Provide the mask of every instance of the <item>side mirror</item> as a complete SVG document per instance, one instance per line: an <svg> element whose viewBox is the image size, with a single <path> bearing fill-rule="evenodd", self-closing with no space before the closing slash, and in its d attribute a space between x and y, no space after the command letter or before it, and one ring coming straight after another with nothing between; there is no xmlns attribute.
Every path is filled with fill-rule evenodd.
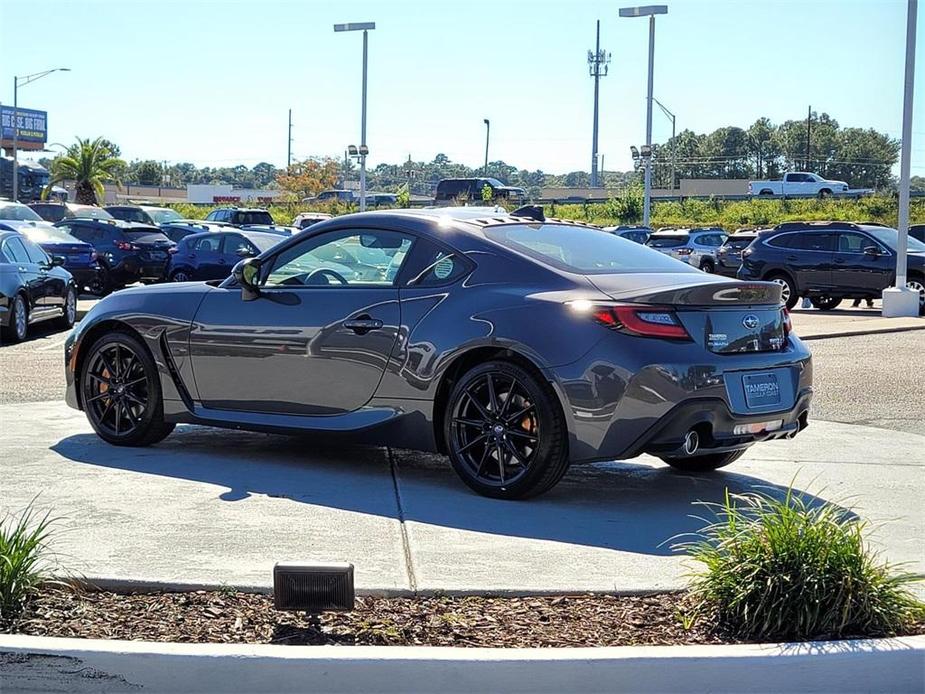
<svg viewBox="0 0 925 694"><path fill-rule="evenodd" d="M242 299L246 301L254 300L260 296L259 279L261 264L257 258L244 258L233 267L232 274L235 280L242 289Z"/></svg>
<svg viewBox="0 0 925 694"><path fill-rule="evenodd" d="M875 246L869 246L865 247L863 251L864 255L871 257L879 257L881 254L879 249Z"/></svg>
<svg viewBox="0 0 925 694"><path fill-rule="evenodd" d="M51 257L50 266L53 267L59 266L64 266L66 262L66 257L59 255L52 255Z"/></svg>

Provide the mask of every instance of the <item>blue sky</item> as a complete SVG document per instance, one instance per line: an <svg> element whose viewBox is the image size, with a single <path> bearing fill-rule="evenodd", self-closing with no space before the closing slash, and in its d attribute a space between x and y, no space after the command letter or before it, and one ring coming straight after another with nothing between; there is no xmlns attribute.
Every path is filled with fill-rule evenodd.
<svg viewBox="0 0 925 694"><path fill-rule="evenodd" d="M431 158L442 151L452 159L476 166L483 159L485 117L492 121L491 159L555 173L589 168L593 87L585 55L593 47L595 19L602 19L602 46L612 53L610 73L601 83L600 149L608 170L630 168L629 146L644 141L647 20L617 18L620 0L369 1L339 0L205 2L196 0L0 1L0 102L12 103L12 77L62 65L74 71L50 76L20 90L20 106L48 110L50 143L103 135L120 145L126 159L151 158L208 165L285 163L287 108L293 108L293 154L341 156L345 146L359 140L361 35L332 32L336 22L376 21L370 40L368 143L371 163ZM677 114L678 128L708 131L724 125L746 126L765 114L776 122L805 116L807 106L830 113L844 126L872 127L898 137L901 129L906 0L668 0L669 14L657 20L655 96ZM913 127L913 174L925 175L925 11L920 9L916 117ZM670 136L670 122L656 110L654 139Z"/></svg>

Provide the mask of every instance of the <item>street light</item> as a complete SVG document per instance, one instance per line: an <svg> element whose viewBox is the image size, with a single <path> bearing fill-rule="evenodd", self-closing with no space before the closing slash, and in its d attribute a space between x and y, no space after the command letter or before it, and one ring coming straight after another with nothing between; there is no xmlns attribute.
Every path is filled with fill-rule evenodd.
<svg viewBox="0 0 925 694"><path fill-rule="evenodd" d="M70 71L70 68L54 68L51 69L23 76L14 76L14 94L13 117L13 141L12 145L13 163L13 170L12 168L13 180L12 192L14 202L18 202L18 156L17 152L18 140L18 87L25 86L52 73L60 71Z"/></svg>
<svg viewBox="0 0 925 694"><path fill-rule="evenodd" d="M676 132L676 116L666 108L663 104L653 97L654 102L662 111L665 115L671 119L672 125L672 144L671 155L672 159L671 164L671 190L674 191L675 185L676 161L676 150L677 144L675 140Z"/></svg>
<svg viewBox="0 0 925 694"><path fill-rule="evenodd" d="M368 44L368 31L376 28L374 22L334 24L334 32L355 31L363 31L362 66L362 97L361 102L360 175L360 192L359 211L365 211L366 207L366 152L361 151L366 148L366 120L367 86Z"/></svg>
<svg viewBox="0 0 925 694"><path fill-rule="evenodd" d="M619 17L649 17L648 82L647 95L646 144L651 150L652 132L653 75L654 69L654 52L655 16L661 14L667 14L669 8L665 5L646 6L619 8ZM644 187L644 225L649 226L651 199L651 158L645 158Z"/></svg>
<svg viewBox="0 0 925 694"><path fill-rule="evenodd" d="M484 163L483 176L487 177L488 171L488 156L489 144L490 124L490 120L486 118L483 121L486 127L485 157Z"/></svg>
<svg viewBox="0 0 925 694"><path fill-rule="evenodd" d="M917 0L908 0L906 43L905 80L901 149L896 272L896 285L883 291L882 315L887 317L916 316L920 311L921 292L925 290L921 285L913 288L907 285L907 255L910 197L910 177L915 55L917 8Z"/></svg>

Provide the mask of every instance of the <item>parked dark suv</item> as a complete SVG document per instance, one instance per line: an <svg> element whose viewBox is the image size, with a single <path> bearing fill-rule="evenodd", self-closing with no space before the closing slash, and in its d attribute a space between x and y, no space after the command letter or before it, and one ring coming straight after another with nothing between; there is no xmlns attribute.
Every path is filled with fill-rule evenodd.
<svg viewBox="0 0 925 694"><path fill-rule="evenodd" d="M742 252L754 241L758 238L758 230L751 229L736 232L732 235L728 236L721 246L716 250L716 260L713 272L728 277L735 277L742 262Z"/></svg>
<svg viewBox="0 0 925 694"><path fill-rule="evenodd" d="M214 221L227 223L237 227L248 225L274 225L273 218L267 210L258 208L248 208L228 207L226 208L218 208L209 213L206 218L206 221Z"/></svg>
<svg viewBox="0 0 925 694"><path fill-rule="evenodd" d="M507 186L497 179L493 178L459 178L455 179L442 179L437 185L434 201L438 204L448 204L458 200L462 200L482 204L483 199L482 194L483 189L486 185L491 191L492 199L506 200L515 203L523 203L526 198L526 191L519 187Z"/></svg>
<svg viewBox="0 0 925 694"><path fill-rule="evenodd" d="M925 224L917 224L909 226L908 232L910 237L915 239L921 242L925 242Z"/></svg>
<svg viewBox="0 0 925 694"><path fill-rule="evenodd" d="M100 267L100 278L101 291L105 294L135 282L151 283L165 280L170 250L175 244L156 227L117 220L71 219L59 222L55 226L65 229L69 234L92 245L96 251Z"/></svg>
<svg viewBox="0 0 925 694"><path fill-rule="evenodd" d="M897 230L885 226L844 222L788 222L758 234L758 238L743 251L742 264L736 277L746 280L770 280L782 286L782 298L791 309L801 295L808 297L818 309L830 310L836 307L846 298L879 298L883 290L895 282ZM908 286L920 293L920 308L925 308L925 243L908 238Z"/></svg>

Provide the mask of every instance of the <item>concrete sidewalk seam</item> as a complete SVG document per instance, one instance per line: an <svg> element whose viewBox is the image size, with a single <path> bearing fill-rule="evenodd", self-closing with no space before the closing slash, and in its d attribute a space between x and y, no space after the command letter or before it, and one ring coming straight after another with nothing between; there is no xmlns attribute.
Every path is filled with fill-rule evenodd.
<svg viewBox="0 0 925 694"><path fill-rule="evenodd" d="M410 543L405 522L405 518L398 478L398 473L397 464L394 458L393 452L391 447L386 447L392 478L398 513L398 517L407 576L412 594L417 595L417 583L413 565L412 554L410 548Z"/></svg>
<svg viewBox="0 0 925 694"><path fill-rule="evenodd" d="M897 333L925 330L925 325L878 329L871 329L839 332L823 333L807 335L796 334L803 341L835 338Z"/></svg>

